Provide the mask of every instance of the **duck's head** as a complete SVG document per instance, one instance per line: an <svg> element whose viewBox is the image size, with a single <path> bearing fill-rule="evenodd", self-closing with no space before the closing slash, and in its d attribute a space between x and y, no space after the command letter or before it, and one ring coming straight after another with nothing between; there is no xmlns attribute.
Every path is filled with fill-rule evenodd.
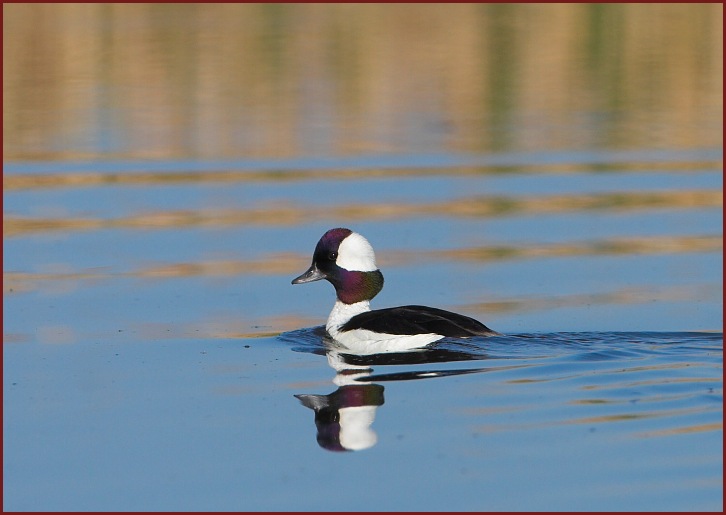
<svg viewBox="0 0 726 515"><path fill-rule="evenodd" d="M291 284L301 284L326 279L335 287L338 300L347 304L351 304L371 299L380 292L383 286L383 276L376 264L374 252L369 242L361 235L345 228L336 228L327 231L320 239L315 249L311 266L306 272L293 280Z"/></svg>

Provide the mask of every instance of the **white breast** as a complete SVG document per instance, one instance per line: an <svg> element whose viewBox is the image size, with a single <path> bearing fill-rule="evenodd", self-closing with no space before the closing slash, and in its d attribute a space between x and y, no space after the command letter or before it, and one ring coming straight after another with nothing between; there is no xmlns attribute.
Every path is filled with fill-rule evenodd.
<svg viewBox="0 0 726 515"><path fill-rule="evenodd" d="M326 329L332 336L334 331L336 331L353 317L359 314L370 311L370 301L368 300L363 301L352 304L347 304L337 299L336 302L330 314L326 324Z"/></svg>

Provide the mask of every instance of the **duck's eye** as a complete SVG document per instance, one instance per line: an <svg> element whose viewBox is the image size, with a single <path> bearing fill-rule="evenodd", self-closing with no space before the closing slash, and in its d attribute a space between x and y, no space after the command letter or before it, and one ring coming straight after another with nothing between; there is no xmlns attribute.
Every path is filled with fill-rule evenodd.
<svg viewBox="0 0 726 515"><path fill-rule="evenodd" d="M331 261L335 261L337 258L338 253L336 252L332 252L329 254L329 258Z"/></svg>

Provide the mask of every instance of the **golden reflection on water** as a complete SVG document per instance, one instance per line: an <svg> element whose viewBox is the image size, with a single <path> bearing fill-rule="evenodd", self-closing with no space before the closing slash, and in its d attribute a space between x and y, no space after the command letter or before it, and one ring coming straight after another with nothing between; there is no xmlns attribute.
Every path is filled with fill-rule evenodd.
<svg viewBox="0 0 726 515"><path fill-rule="evenodd" d="M705 424L701 424L674 428L638 433L637 436L646 437L650 437L671 436L685 434L713 431L723 431L723 423L709 423Z"/></svg>
<svg viewBox="0 0 726 515"><path fill-rule="evenodd" d="M3 4L3 159L56 159L110 157L169 159L176 156L263 157L421 151L434 147L451 151L489 151L570 148L672 148L713 147L722 145L723 4L68 4L10 4Z"/></svg>
<svg viewBox="0 0 726 515"><path fill-rule="evenodd" d="M110 219L104 218L42 218L7 215L3 216L3 233L5 238L41 232L82 231L121 228L151 229L197 227L295 225L333 217L341 223L437 216L472 218L486 218L516 214L535 214L577 212L593 210L618 211L665 208L676 209L719 207L723 205L723 190L692 190L688 191L639 192L538 196L481 196L426 203L368 203L318 207L314 205L296 206L290 203L269 205L265 207L242 209L229 209L183 210L145 213Z"/></svg>
<svg viewBox="0 0 726 515"><path fill-rule="evenodd" d="M687 408L668 410L663 410L646 412L630 413L623 413L591 417L584 417L568 421L567 423L578 424L597 424L628 421L653 418L672 417L703 412L702 406L697 408ZM719 380L716 378L706 378L702 379L698 378L696 382L714 382ZM686 383L693 382L694 379L685 378L682 382Z"/></svg>
<svg viewBox="0 0 726 515"><path fill-rule="evenodd" d="M722 161L681 162L673 161L653 163L648 161L637 161L610 163L604 162L591 165L563 160L556 164L539 163L535 164L524 163L507 166L461 166L449 168L415 168L315 169L200 171L178 172L145 172L135 171L128 173L75 172L53 173L15 174L3 176L3 191L14 191L65 188L86 188L101 186L165 185L199 183L252 183L306 181L316 180L355 181L385 178L385 179L427 177L431 176L464 177L470 176L481 177L532 172L566 174L579 174L591 172L601 172L623 173L640 171L653 173L656 166L659 172L670 170L681 171L685 169L715 169L722 166Z"/></svg>
<svg viewBox="0 0 726 515"><path fill-rule="evenodd" d="M536 424L528 423L512 424L500 423L494 423L478 425L473 430L479 433L494 433L506 431L521 431L536 428L540 430L544 427L550 427L574 424L579 425L598 426L602 424L620 423L659 418L677 419L681 417L685 418L689 415L703 413L703 407L695 407L693 408L667 409L653 409L645 411L641 408L636 412L624 412L607 415L575 418L567 420L546 422L540 421ZM633 433L634 436L647 438L669 436L696 432L719 431L723 429L723 423L707 423L709 424L689 425L678 427L673 427L663 430L646 431ZM720 382L720 378L715 377L711 378L683 378L682 383L697 383L701 382L712 383ZM510 411L514 413L537 408L534 406L521 406ZM485 411L471 409L468 413L475 415L487 414ZM645 403L653 400L649 397L639 399ZM527 380L521 380L519 384L528 384Z"/></svg>

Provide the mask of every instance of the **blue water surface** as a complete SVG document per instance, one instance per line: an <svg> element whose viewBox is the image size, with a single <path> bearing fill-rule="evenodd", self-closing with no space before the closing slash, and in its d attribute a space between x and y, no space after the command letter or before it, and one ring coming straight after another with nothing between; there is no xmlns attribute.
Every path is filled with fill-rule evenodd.
<svg viewBox="0 0 726 515"><path fill-rule="evenodd" d="M655 332L514 334L467 341L446 340L425 351L363 357L341 354L332 362L319 326L270 338L205 340L175 339L151 344L129 334L77 345L6 346L4 364L5 508L11 510L366 510L537 510L544 506L557 510L720 510L722 505L722 333ZM372 408L374 444L357 452L331 445L330 429L352 405ZM315 394L329 404L318 414L299 399ZM328 364L335 362L352 370L339 372Z"/></svg>
<svg viewBox="0 0 726 515"><path fill-rule="evenodd" d="M5 511L312 511L723 511L723 5L713 4L252 4L10 4L4 5L3 276L3 507ZM487 338L447 339L411 352L358 355L331 342L323 330L336 294L327 281L293 286L290 281L308 269L318 238L333 227L348 227L370 240L386 284L371 308L421 304L472 316L501 334Z"/></svg>

